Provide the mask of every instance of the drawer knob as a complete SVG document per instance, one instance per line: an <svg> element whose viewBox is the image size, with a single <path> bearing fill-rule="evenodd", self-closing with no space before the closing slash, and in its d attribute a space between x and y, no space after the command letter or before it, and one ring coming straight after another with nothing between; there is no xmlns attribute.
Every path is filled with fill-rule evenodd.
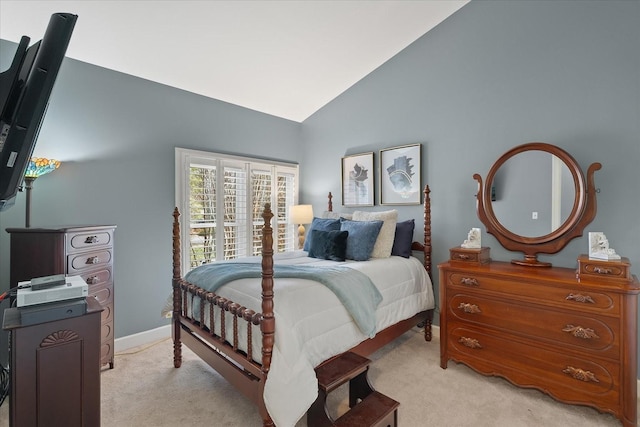
<svg viewBox="0 0 640 427"><path fill-rule="evenodd" d="M458 307L458 309L462 309L465 313L476 314L481 313L481 311L477 305L468 303L460 303Z"/></svg>
<svg viewBox="0 0 640 427"><path fill-rule="evenodd" d="M473 349L477 349L482 348L482 347L477 339L470 338L466 337L461 337L458 341L465 346Z"/></svg>
<svg viewBox="0 0 640 427"><path fill-rule="evenodd" d="M477 286L479 285L478 281L474 278L463 277L460 281L461 284L467 286Z"/></svg>
<svg viewBox="0 0 640 427"><path fill-rule="evenodd" d="M99 277L97 276L91 276L86 279L86 283L89 284L95 284L99 282Z"/></svg>
<svg viewBox="0 0 640 427"><path fill-rule="evenodd" d="M588 295L576 294L570 293L566 298L566 300L570 300L583 303L590 303L595 304L595 302L592 298L592 297Z"/></svg>
<svg viewBox="0 0 640 427"><path fill-rule="evenodd" d="M85 239L85 243L88 244L93 244L98 242L98 237L94 235L95 236L89 236Z"/></svg>
<svg viewBox="0 0 640 427"><path fill-rule="evenodd" d="M589 328L584 328L580 326L568 325L561 331L572 334L575 337L585 339L596 339L600 338L593 329Z"/></svg>
<svg viewBox="0 0 640 427"><path fill-rule="evenodd" d="M597 378L594 373L578 368L573 367L568 365L562 372L571 376L575 379L586 382L600 382Z"/></svg>
<svg viewBox="0 0 640 427"><path fill-rule="evenodd" d="M87 257L86 264L96 264L100 262L100 260L98 256L93 256L88 258Z"/></svg>
<svg viewBox="0 0 640 427"><path fill-rule="evenodd" d="M466 260L470 259L470 256L465 254L456 254L456 257L459 259Z"/></svg>
<svg viewBox="0 0 640 427"><path fill-rule="evenodd" d="M608 268L597 266L595 267L594 268L594 272L600 274L608 275L613 273L613 270L610 268Z"/></svg>

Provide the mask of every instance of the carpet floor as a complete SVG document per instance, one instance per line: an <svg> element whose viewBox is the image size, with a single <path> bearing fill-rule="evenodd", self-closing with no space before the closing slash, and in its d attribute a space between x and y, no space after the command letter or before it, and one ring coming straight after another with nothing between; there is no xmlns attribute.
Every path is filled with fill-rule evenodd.
<svg viewBox="0 0 640 427"><path fill-rule="evenodd" d="M439 363L439 341L436 335L431 343L425 342L421 331L415 328L371 356L372 362L369 376L374 388L400 402L398 413L399 426L412 427L432 426L461 427L556 427L618 427L622 424L613 416L588 407L562 404L536 390L519 388L500 378L483 376L463 365L450 362L446 370L441 369ZM101 375L101 421L103 427L154 426L173 426L260 427L262 423L255 407L214 371L189 350L183 347L183 366L177 370L172 366L172 340L167 339L116 354L114 370L104 370ZM334 417L348 409L346 385L330 394L329 406ZM0 406L0 426L8 425L9 401ZM306 427L306 421L304 416L295 427Z"/></svg>

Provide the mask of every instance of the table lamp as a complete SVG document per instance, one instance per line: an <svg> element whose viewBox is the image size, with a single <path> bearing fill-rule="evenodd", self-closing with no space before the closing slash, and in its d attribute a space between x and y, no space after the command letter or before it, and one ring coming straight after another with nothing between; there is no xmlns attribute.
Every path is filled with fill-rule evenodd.
<svg viewBox="0 0 640 427"><path fill-rule="evenodd" d="M289 222L293 224L298 224L298 249L302 249L304 245L305 235L305 228L303 224L308 224L312 222L313 218L313 212L312 205L294 205L290 207L289 214Z"/></svg>
<svg viewBox="0 0 640 427"><path fill-rule="evenodd" d="M30 216L31 192L35 179L41 176L49 173L56 169L60 166L60 162L56 160L43 158L38 158L32 157L29 162L26 169L24 181L25 181L26 197L26 206L25 227L30 228Z"/></svg>

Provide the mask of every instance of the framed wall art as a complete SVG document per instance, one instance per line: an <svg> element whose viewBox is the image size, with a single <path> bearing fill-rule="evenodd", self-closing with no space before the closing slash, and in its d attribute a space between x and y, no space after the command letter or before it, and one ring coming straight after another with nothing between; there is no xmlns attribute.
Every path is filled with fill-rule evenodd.
<svg viewBox="0 0 640 427"><path fill-rule="evenodd" d="M364 153L346 156L342 158L342 199L344 207L374 206L374 186L373 182L374 160L373 152Z"/></svg>
<svg viewBox="0 0 640 427"><path fill-rule="evenodd" d="M422 190L421 185L421 144L414 144L412 145L401 146L380 150L379 162L380 166L379 172L380 182L380 204L385 205L412 205L421 203L421 194Z"/></svg>

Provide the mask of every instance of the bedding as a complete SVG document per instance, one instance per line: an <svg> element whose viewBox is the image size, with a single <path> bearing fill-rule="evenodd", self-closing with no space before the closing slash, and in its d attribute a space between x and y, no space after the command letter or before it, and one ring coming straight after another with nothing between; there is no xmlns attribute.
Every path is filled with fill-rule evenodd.
<svg viewBox="0 0 640 427"><path fill-rule="evenodd" d="M274 315L276 324L274 344L270 371L265 384L263 398L270 415L277 426L293 426L304 414L317 397L317 382L314 369L320 363L357 345L369 337L358 326L351 315L334 292L321 283L308 279L277 277L278 266L342 267L351 269L367 275L382 297L375 313L375 329L381 330L418 313L436 307L430 279L422 263L414 257L405 258L397 256L375 259L364 262L349 261L339 262L309 257L306 251L297 251L274 255ZM262 300L260 279L241 278L219 288L216 293L250 309L258 311ZM252 337L254 359L259 360L262 343L260 334L255 333ZM259 264L261 257L230 261L229 263L250 262ZM232 333L230 319L226 324L227 334ZM193 305L200 306L196 296ZM246 336L246 330L241 330L240 334ZM218 321L214 329L221 327ZM227 313L228 318L232 319L233 315Z"/></svg>

